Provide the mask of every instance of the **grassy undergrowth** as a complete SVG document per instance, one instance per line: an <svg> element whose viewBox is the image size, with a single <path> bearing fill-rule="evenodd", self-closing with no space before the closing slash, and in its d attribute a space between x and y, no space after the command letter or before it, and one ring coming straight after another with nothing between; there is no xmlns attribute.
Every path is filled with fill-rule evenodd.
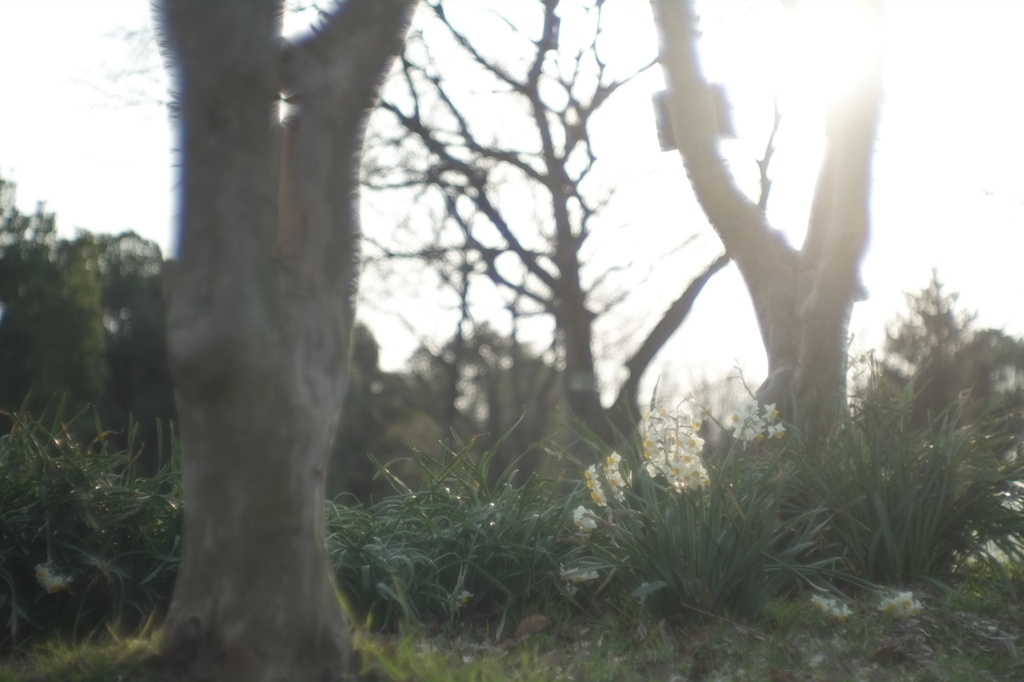
<svg viewBox="0 0 1024 682"><path fill-rule="evenodd" d="M681 680L732 681L846 680L979 682L1020 680L1024 671L1024 659L1016 651L1017 637L1024 632L1024 616L1019 599L987 579L969 574L954 592L916 592L925 607L919 615L902 621L878 613L877 600L868 595L852 603L853 613L844 623L826 618L804 599L776 598L767 603L760 623L746 625L725 620L711 620L702 625L655 619L640 609L599 618L551 619L537 632L517 637L512 633L500 638L468 622L452 634L428 637L421 631L401 634L361 633L356 638L362 662L358 679L369 681L439 682L444 681L563 680L602 682L636 682ZM155 647L153 638L104 639L77 646L50 644L0 664L0 682L160 682L160 678L147 670L146 660Z"/></svg>
<svg viewBox="0 0 1024 682"><path fill-rule="evenodd" d="M325 509L329 551L356 627L362 680L1024 680L1015 644L1024 627L1020 598L1024 528L1024 458L1008 451L1009 433L999 418L963 424L955 406L921 430L906 426L907 402L879 400L857 404L828 441L810 448L778 421L771 406L750 404L723 418L726 447L707 447L711 419L692 402L645 419L643 441L615 452L595 444L593 457L551 477L507 471L493 483L486 470L496 449L477 459L458 446L433 456L415 455L425 483L413 491L394 478L395 494L367 508L330 502ZM146 681L159 679L147 666L157 640L137 633L157 622L173 585L182 528L178 470L170 468L149 479L134 475L131 452L109 452L101 441L79 448L67 436L67 425L12 414L14 429L0 443L0 682Z"/></svg>

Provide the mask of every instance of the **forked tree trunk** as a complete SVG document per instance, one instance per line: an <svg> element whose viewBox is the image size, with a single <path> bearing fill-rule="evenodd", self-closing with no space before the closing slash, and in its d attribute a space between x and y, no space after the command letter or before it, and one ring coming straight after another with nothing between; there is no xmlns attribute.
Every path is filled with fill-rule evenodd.
<svg viewBox="0 0 1024 682"><path fill-rule="evenodd" d="M325 465L346 389L357 267L356 173L365 121L392 58L399 51L414 3L350 0L310 39L281 48L281 0L233 2L165 0L158 5L158 17L176 85L181 170L178 260L167 267L168 346L184 458L185 516L183 559L161 645L161 662L179 678L247 682L337 679L345 672L350 645L327 554L323 524ZM297 111L283 136L277 115L280 95L286 92Z"/></svg>
<svg viewBox="0 0 1024 682"><path fill-rule="evenodd" d="M844 397L847 325L854 302L860 298L859 264L867 242L871 163L881 97L881 0L863 0L864 33L855 44L862 69L855 82L840 83L836 95L827 102L826 126L827 144L814 196L806 239L800 251L790 247L783 235L768 224L761 209L739 190L718 150L719 120L714 93L701 72L697 54L698 28L692 0L651 0L660 36L661 60L666 73L673 134L697 198L744 279L753 302L767 356L770 374L755 394L761 403L777 403L786 419L797 423L809 434L825 434Z"/></svg>

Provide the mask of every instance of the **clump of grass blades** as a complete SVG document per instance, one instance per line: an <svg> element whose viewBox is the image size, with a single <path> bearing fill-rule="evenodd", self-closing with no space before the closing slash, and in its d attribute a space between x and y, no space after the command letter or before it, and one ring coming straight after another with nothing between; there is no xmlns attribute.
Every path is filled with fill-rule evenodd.
<svg viewBox="0 0 1024 682"><path fill-rule="evenodd" d="M898 585L920 580L945 583L970 561L981 560L1001 572L1007 558L1019 563L1024 533L1024 458L1002 456L1009 445L1000 419L989 417L972 424L963 424L960 405L953 405L922 429L909 428L913 396L911 390L895 400L876 390L854 407L852 418L841 424L826 449L807 452L800 461L800 493L794 500L804 508L815 506L828 511L826 552L842 557L845 566L862 579L879 584Z"/></svg>
<svg viewBox="0 0 1024 682"><path fill-rule="evenodd" d="M51 641L36 647L16 663L7 662L7 667L0 666L0 679L29 682L108 682L112 680L138 682L158 682L164 678L151 669L151 663L155 648L154 640L148 636L127 639L105 636L96 636L82 642L70 643L59 641Z"/></svg>
<svg viewBox="0 0 1024 682"><path fill-rule="evenodd" d="M0 635L0 651L26 643L39 633L76 639L103 626L128 629L137 627L168 601L177 567L181 529L180 486L176 453L156 476L148 478L137 476L133 459L134 428L130 429L128 450L109 451L103 433L83 449L70 435L76 421L87 418L84 411L64 421L60 402L37 419L25 412L0 414L11 421L10 432L0 439L0 619L5 626Z"/></svg>
<svg viewBox="0 0 1024 682"><path fill-rule="evenodd" d="M758 619L768 601L802 583L826 584L834 577L835 560L827 556L811 559L814 550L823 542L823 524L816 509L784 515L783 502L795 480L791 469L783 465L785 458L774 441L753 459L740 441L735 441L726 455L706 463L708 482L702 487L678 489L642 472L643 458L635 451L622 456L621 466L629 472L622 502L611 499L588 540L588 548L602 563L615 568L627 586L655 615L699 622L720 618L750 621Z"/></svg>
<svg viewBox="0 0 1024 682"><path fill-rule="evenodd" d="M559 567L580 551L579 543L572 543L565 526L571 525L571 497L558 493L558 484L541 473L518 480L514 465L505 470L494 484L488 484L488 467L502 441L475 460L467 447L446 450L436 459L417 453L413 461L422 471L425 482L419 491L408 490L399 479L391 477L397 493L365 509L334 504L328 511L328 543L341 585L352 609L372 628L391 629L403 623L437 626L450 633L460 619L472 616L485 618L495 637L507 632L527 607L564 599L565 591L559 579Z"/></svg>

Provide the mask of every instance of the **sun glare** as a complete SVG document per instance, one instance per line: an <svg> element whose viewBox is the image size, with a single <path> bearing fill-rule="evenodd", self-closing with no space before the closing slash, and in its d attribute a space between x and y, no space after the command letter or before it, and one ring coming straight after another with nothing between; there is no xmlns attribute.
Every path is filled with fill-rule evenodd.
<svg viewBox="0 0 1024 682"><path fill-rule="evenodd" d="M878 49L882 36L878 14L881 10L862 0L831 0L827 2L799 2L792 12L794 36L793 44L798 51L797 59L805 71L808 84L825 98L850 96L858 88Z"/></svg>

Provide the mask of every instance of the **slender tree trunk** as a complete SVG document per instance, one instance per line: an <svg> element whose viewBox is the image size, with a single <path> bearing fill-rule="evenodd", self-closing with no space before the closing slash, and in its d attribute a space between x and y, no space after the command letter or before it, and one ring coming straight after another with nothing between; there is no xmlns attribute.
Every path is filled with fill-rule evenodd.
<svg viewBox="0 0 1024 682"><path fill-rule="evenodd" d="M356 175L365 119L392 56L399 50L413 3L351 0L307 41L281 49L279 0L224 2L166 0L159 5L159 20L176 80L181 155L180 254L166 269L168 346L184 459L185 513L183 559L161 646L164 666L180 678L254 682L339 679L346 669L350 646L327 552L323 525L325 464L346 390L357 266ZM282 140L276 106L283 91L298 109Z"/></svg>
<svg viewBox="0 0 1024 682"><path fill-rule="evenodd" d="M564 378L567 404L574 419L591 431L604 442L611 442L608 425L600 399L592 349L592 323L585 306L577 306L565 305L572 312L558 315L558 333L561 337L565 363Z"/></svg>

